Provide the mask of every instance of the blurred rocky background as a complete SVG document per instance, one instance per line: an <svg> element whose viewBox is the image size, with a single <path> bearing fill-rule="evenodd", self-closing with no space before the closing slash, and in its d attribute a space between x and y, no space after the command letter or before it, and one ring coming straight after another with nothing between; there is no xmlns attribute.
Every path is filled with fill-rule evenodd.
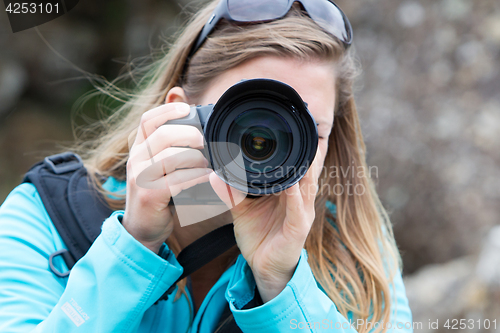
<svg viewBox="0 0 500 333"><path fill-rule="evenodd" d="M355 49L363 71L359 79L356 95L368 152L368 164L378 168L377 189L390 214L404 262L404 271L409 299L414 312L414 321L424 323L420 330L437 331L428 327L428 322L439 319L439 331L446 331L443 325L447 319L474 319L476 324L461 331L500 331L500 229L493 227L500 223L500 0L428 0L414 1L392 0L337 0L352 21L355 32ZM192 2L167 0L117 1L82 0L72 12L37 28L12 34L4 11L0 15L0 203L20 181L23 173L35 162L55 149L57 142L72 140L70 118L75 100L93 87L82 73L92 73L111 80L130 66L130 61L148 55L151 49L161 46L162 37L169 38L195 7ZM83 112L93 118L95 103L88 103ZM483 324L485 319L498 321L487 330Z"/></svg>

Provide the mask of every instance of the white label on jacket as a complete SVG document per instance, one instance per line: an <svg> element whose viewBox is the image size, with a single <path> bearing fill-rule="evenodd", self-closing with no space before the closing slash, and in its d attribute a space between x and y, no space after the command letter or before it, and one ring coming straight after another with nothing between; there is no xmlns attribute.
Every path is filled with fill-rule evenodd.
<svg viewBox="0 0 500 333"><path fill-rule="evenodd" d="M72 298L71 298L69 302L77 311L84 319L84 321L90 320L89 319L89 317L86 312L83 311L83 310L76 301Z"/></svg>
<svg viewBox="0 0 500 333"><path fill-rule="evenodd" d="M62 311L68 316L77 327L81 326L85 321L81 315L76 311L74 307L67 302L61 306Z"/></svg>

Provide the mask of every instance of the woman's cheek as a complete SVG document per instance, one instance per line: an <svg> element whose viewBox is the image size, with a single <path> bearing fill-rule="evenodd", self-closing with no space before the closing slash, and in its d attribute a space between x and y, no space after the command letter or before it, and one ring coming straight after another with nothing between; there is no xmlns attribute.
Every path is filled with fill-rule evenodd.
<svg viewBox="0 0 500 333"><path fill-rule="evenodd" d="M328 141L329 140L320 138L318 142L318 146L314 164L317 169L316 172L318 179L321 177L321 172L324 166L324 163L328 149Z"/></svg>
<svg viewBox="0 0 500 333"><path fill-rule="evenodd" d="M328 139L324 138L320 138L318 142L318 148L317 153L318 157L318 161L321 167L323 167L326 156L328 149Z"/></svg>

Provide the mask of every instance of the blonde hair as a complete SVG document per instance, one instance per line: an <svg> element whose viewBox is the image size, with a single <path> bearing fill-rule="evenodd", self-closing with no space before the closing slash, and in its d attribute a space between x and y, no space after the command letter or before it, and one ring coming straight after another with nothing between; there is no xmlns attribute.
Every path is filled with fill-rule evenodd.
<svg viewBox="0 0 500 333"><path fill-rule="evenodd" d="M96 175L126 180L125 168L128 157L128 136L137 130L142 113L163 103L168 91L175 86L182 86L191 102L196 100L216 77L223 72L256 57L270 55L308 60L312 59L336 63L337 73L336 93L337 99L333 128L329 140L329 147L320 181L320 188L316 201L316 217L305 245L313 275L344 317L351 312L354 319L389 322L391 312L390 283L397 269L401 268L401 260L387 215L378 198L371 178L353 171L367 168L365 157L365 148L353 95L353 80L356 70L351 52L346 52L340 42L317 26L307 15L297 8L293 8L285 18L263 24L239 25L222 21L190 61L184 78L182 72L190 47L215 7L217 1L212 1L190 20L168 52L148 66L141 69L141 79L136 82L138 93L127 93L113 84L98 88L99 92L123 101L123 105L101 122L85 127L80 140L73 150L82 156L96 187L105 194ZM345 191L337 196L331 189L339 188L347 184L367 189L363 195L353 195ZM119 200L107 199L114 209L124 209L124 199ZM339 171L333 178L327 170L332 167L338 170L353 170L352 174ZM176 254L180 250L175 241L170 239L166 241ZM326 207L328 200L336 205L336 214L332 214ZM99 136L92 140L88 140L88 134ZM385 330L386 325L382 325L377 331ZM367 327L361 327L360 332L368 331ZM184 282L179 288L184 292Z"/></svg>

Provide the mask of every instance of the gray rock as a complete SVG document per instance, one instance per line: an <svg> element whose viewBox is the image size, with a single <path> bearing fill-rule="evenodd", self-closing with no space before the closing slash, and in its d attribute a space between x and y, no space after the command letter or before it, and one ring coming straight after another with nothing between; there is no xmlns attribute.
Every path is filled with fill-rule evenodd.
<svg viewBox="0 0 500 333"><path fill-rule="evenodd" d="M492 321L500 317L500 226L496 226L489 232L479 257L473 256L464 257L442 264L429 265L422 268L415 273L405 278L405 285L409 302L413 315L413 321L423 323L422 328L419 332L445 332L448 330L444 326L447 320L458 319L472 320L476 322L475 327L467 327L466 332L481 332L482 330L477 323L478 319L482 324L486 320ZM431 328L427 323L439 321L438 329ZM497 319L497 329L500 324Z"/></svg>
<svg viewBox="0 0 500 333"><path fill-rule="evenodd" d="M480 255L479 260L477 266L476 273L480 280L492 287L500 289L500 226L496 226L490 231Z"/></svg>

